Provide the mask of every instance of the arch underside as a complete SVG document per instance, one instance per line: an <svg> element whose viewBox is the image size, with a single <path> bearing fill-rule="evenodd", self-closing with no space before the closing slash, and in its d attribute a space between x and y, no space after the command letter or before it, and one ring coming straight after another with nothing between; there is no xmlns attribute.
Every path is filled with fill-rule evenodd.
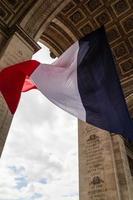
<svg viewBox="0 0 133 200"><path fill-rule="evenodd" d="M34 43L29 37L35 41L39 40L43 43L50 48L52 57L57 56L62 54L73 42L82 37L88 33L96 29L102 25L104 25L107 33L108 40L116 60L118 73L121 80L122 86L124 90L125 97L130 96L133 92L133 24L133 7L132 0L64 0L66 1L60 0L28 0L30 1L22 0L2 0L0 7L1 22L0 23L3 36L6 38L2 40L0 34L0 42L2 43L6 42L7 38L10 37L13 32L19 27L19 31L22 32L20 29L22 28L23 34L28 38L28 43L32 42L36 52L38 47Z"/></svg>
<svg viewBox="0 0 133 200"><path fill-rule="evenodd" d="M133 10L132 1L125 0L121 1L121 0L117 1L115 0L111 1L97 0L80 0L82 1L75 0L71 0L54 18L49 24L45 30L42 34L40 38L41 42L42 42L49 47L55 56L58 56L64 52L75 40L80 38L104 24L106 29L108 40L114 55L116 59L118 73L121 80L122 86L124 90L124 93L126 97L133 93L133 86L132 88L133 82Z"/></svg>

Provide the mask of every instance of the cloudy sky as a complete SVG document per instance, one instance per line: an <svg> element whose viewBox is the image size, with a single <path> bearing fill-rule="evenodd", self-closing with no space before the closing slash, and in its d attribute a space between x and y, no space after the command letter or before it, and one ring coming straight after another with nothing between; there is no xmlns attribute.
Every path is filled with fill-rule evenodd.
<svg viewBox="0 0 133 200"><path fill-rule="evenodd" d="M37 90L32 90L32 91L22 94L21 100L18 108L13 120L0 163L0 200L72 200L78 200L78 154L77 119L58 108L51 103ZM42 49L34 55L34 59L47 63L53 62L49 56L49 52L47 48L42 45Z"/></svg>

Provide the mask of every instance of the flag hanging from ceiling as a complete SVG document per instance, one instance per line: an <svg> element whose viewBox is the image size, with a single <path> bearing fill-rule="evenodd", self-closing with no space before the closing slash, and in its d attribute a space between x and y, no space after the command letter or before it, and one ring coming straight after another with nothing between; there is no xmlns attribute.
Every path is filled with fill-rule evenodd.
<svg viewBox="0 0 133 200"><path fill-rule="evenodd" d="M3 69L0 73L0 90L4 97L11 112L15 113L20 97L22 91L27 91L33 88L36 88L42 92L48 99L61 108L82 120L102 129L115 133L119 133L128 139L133 140L133 123L130 117L117 74L113 58L106 36L104 28L102 26L101 28L87 35L83 38L76 42L66 51L51 65L46 64L42 64L37 61L32 60L23 62Z"/></svg>

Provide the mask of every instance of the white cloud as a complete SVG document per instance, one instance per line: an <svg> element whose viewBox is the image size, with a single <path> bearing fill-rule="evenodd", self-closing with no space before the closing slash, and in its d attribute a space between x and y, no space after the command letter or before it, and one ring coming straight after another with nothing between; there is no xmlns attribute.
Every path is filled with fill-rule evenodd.
<svg viewBox="0 0 133 200"><path fill-rule="evenodd" d="M77 119L76 119L60 109L59 109L51 103L36 90L33 90L24 94L23 93L19 106L15 115L13 121L0 162L0 200L51 200L55 199L62 200L78 200L78 162L77 149L78 145L77 132ZM52 60L48 58L48 50L45 50L46 54L44 57L45 62L48 63ZM42 53L41 58L42 60Z"/></svg>

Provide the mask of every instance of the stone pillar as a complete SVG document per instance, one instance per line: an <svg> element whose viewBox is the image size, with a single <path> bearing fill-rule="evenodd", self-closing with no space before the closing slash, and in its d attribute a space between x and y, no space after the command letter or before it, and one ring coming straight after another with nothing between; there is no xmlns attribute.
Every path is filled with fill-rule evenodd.
<svg viewBox="0 0 133 200"><path fill-rule="evenodd" d="M118 178L119 185L121 197L121 200L132 200L133 198L133 182L131 174L127 157L127 154L124 142L122 138L121 137L117 135L113 135L112 137L112 141L114 154L116 166Z"/></svg>
<svg viewBox="0 0 133 200"><path fill-rule="evenodd" d="M0 93L0 156L1 154L3 149L7 136L8 131L11 123L12 117L12 115L9 110L6 104L5 103L5 102L2 95Z"/></svg>
<svg viewBox="0 0 133 200"><path fill-rule="evenodd" d="M14 34L5 42L5 37L1 35L1 42L2 40L1 47L3 43L4 44L0 56L0 70L3 68L8 66L31 58L34 52L38 50L39 48L39 47L36 42L31 39L20 27L16 27ZM0 93L0 155L2 152L4 145L12 119L12 115L9 110L6 104L2 95Z"/></svg>
<svg viewBox="0 0 133 200"><path fill-rule="evenodd" d="M129 185L132 185L131 180L131 176L127 159L125 148L123 144L123 140L119 136L111 135L106 131L100 129L86 123L79 121L79 186L80 200L131 200L131 189ZM117 140L114 140L116 136Z"/></svg>

